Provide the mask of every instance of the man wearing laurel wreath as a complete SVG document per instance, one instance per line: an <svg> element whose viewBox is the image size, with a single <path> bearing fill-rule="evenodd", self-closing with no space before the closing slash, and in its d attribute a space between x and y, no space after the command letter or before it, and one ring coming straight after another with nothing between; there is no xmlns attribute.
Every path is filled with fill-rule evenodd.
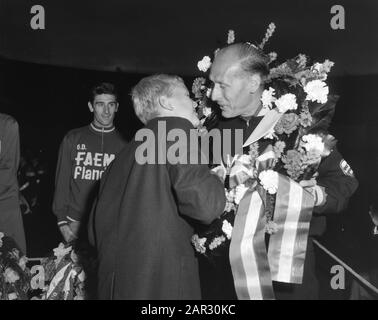
<svg viewBox="0 0 378 320"><path fill-rule="evenodd" d="M336 98L328 95L328 87L324 87L326 75L330 68L327 63L306 67L306 57L302 55L270 71L269 57L261 50L271 32L259 47L246 43L234 43L216 51L209 76L213 86L207 95L219 105L223 117L215 130L232 130L231 152L227 167L223 164L216 170L228 182L230 207L222 223L217 222L222 228L223 236L214 228L194 236L192 241L197 251L210 257L213 262L201 267L205 299L318 299L318 286L315 274L315 259L312 238L321 235L325 230L326 215L343 211L358 185L352 171L335 146L335 139L326 132L335 108ZM236 130L243 130L243 150L235 150L237 143L233 143ZM231 239L228 255L217 255L216 251L226 239ZM243 157L234 157L237 153Z"/></svg>

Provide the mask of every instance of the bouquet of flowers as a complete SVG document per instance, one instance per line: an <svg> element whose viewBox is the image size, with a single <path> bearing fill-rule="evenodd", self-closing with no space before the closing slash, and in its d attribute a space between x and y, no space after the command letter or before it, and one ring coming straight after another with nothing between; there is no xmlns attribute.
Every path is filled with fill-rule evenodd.
<svg viewBox="0 0 378 320"><path fill-rule="evenodd" d="M279 175L285 176L297 182L313 179L317 174L317 170L321 160L331 153L336 144L335 138L328 133L328 128L332 119L338 97L329 94L329 89L326 82L327 76L334 63L328 60L311 64L307 56L300 54L294 58L272 67L273 62L277 59L277 53L270 53L267 58L270 62L271 69L261 99L262 109L259 115L264 115L273 110L281 115L279 119L271 129L262 139L249 145L249 154L237 155L225 165L213 169L225 182L225 188L227 203L224 214L208 228L200 231L192 237L192 243L197 252L208 256L220 254L229 245L232 233L233 223L238 206L246 191L253 188L259 191L264 203L265 219L265 233L272 234L278 230L273 217L278 186ZM209 97L211 90L207 85L205 78L196 78L193 84L192 90L198 102L201 122L205 126L209 123L214 126L215 112L213 107L209 105ZM211 57L204 57L198 64L199 70L206 72L211 65ZM275 24L271 24L263 41L259 46L250 45L261 50L275 29ZM228 44L233 42L235 37L234 32L229 31ZM314 192L312 188L308 191Z"/></svg>
<svg viewBox="0 0 378 320"><path fill-rule="evenodd" d="M28 300L28 291L30 287L30 270L26 267L27 259L22 253L13 239L0 232L0 300Z"/></svg>
<svg viewBox="0 0 378 320"><path fill-rule="evenodd" d="M60 243L58 247L54 249L54 256L49 257L42 260L42 265L45 271L45 281L49 284L43 288L43 292L39 298L41 300L81 300L85 299L84 284L86 276L81 263L79 257L71 245Z"/></svg>
<svg viewBox="0 0 378 320"><path fill-rule="evenodd" d="M58 247L53 250L54 254L52 256L42 259L41 263L44 273L40 280L47 284L42 289L42 293L37 292L36 296L32 283L32 275L30 270L27 266L28 258L23 255L13 239L0 232L0 300L27 300L30 298L33 300L82 300L88 298L89 294L88 286L84 269L88 270L91 275L94 270L94 261L91 261L89 254L82 248L75 250L71 244L66 244L60 243Z"/></svg>
<svg viewBox="0 0 378 320"><path fill-rule="evenodd" d="M228 247L231 238L234 221L238 206L246 190L255 183L256 176L257 172L254 167L253 156L251 153L250 155L236 155L232 160L228 159L227 163L227 167L221 166L212 169L212 171L218 175L225 185L226 204L224 212L220 218L215 220L209 227L207 226L192 237L192 243L196 251L209 257L213 255L223 255Z"/></svg>

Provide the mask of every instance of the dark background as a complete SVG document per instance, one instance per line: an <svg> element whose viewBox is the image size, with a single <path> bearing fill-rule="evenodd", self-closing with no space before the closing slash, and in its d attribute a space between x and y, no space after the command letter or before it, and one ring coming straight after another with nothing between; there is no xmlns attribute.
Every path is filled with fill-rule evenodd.
<svg viewBox="0 0 378 320"><path fill-rule="evenodd" d="M99 1L23 1L0 0L0 112L11 114L18 120L20 127L22 150L30 149L44 161L48 172L41 181L39 204L36 210L24 217L30 256L44 256L61 241L51 209L54 175L59 145L65 133L70 129L86 125L92 120L87 107L88 91L95 82L108 81L115 83L119 87L121 105L116 120L117 127L129 140L141 125L133 112L129 95L130 89L144 75L160 72L173 73L183 76L188 85L198 73L196 63L205 55L211 55L214 49L225 43L228 29L234 29L237 41L244 40L259 43L263 37L268 24L273 21L278 28L266 47L266 51L277 51L280 62L304 52L320 63L327 58L335 62L329 81L330 91L341 95L331 129L338 140L338 147L354 171L360 183L359 189L351 200L348 210L342 214L329 217L327 234L321 239L326 246L360 272L370 272L377 267L377 246L371 234L372 226L368 213L368 206L377 199L378 132L378 60L377 23L378 1L335 1L330 0L310 1L230 1L224 2L206 1ZM347 293L330 291L327 286L330 267L334 262L319 251L320 271L323 276L325 298L345 298ZM44 5L46 17L46 30L32 30L30 26L30 8L35 4ZM333 30L330 26L330 8L336 4L344 5L346 15L345 30Z"/></svg>

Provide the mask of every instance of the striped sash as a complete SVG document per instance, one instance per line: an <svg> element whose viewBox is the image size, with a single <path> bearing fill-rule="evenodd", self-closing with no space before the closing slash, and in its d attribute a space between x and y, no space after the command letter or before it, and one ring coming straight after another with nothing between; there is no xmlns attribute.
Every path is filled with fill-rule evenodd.
<svg viewBox="0 0 378 320"><path fill-rule="evenodd" d="M242 300L261 299L275 299L271 281L277 281L291 283L301 283L309 228L314 202L313 196L294 181L286 176L279 174L279 181L274 212L274 221L278 226L278 231L269 237L269 251L266 250L265 235L265 227L266 219L264 213L266 192L261 186L257 185L245 193L239 205L233 228L229 254L230 261L237 297ZM271 167L274 157L271 146L255 161L258 172Z"/></svg>

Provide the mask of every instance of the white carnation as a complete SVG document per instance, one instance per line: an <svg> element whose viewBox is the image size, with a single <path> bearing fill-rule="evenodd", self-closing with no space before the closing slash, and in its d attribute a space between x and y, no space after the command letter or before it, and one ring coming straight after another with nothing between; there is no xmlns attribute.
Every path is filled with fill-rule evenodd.
<svg viewBox="0 0 378 320"><path fill-rule="evenodd" d="M208 107L204 107L202 110L203 115L206 117L207 117L212 113L212 109Z"/></svg>
<svg viewBox="0 0 378 320"><path fill-rule="evenodd" d="M206 252L206 247L204 246L207 240L207 238L199 238L199 237L196 233L194 236L193 234L191 241L194 246L196 251L202 253L202 254Z"/></svg>
<svg viewBox="0 0 378 320"><path fill-rule="evenodd" d="M274 194L277 192L278 186L278 174L276 171L270 170L263 170L259 175L259 177L261 184L265 190L267 190L270 194Z"/></svg>
<svg viewBox="0 0 378 320"><path fill-rule="evenodd" d="M224 210L225 212L229 212L233 210L235 210L235 206L233 202L226 201L226 204Z"/></svg>
<svg viewBox="0 0 378 320"><path fill-rule="evenodd" d="M307 94L306 100L315 101L320 103L324 103L327 102L327 98L329 91L329 89L325 82L324 82L320 80L315 80L308 82L304 88L304 90Z"/></svg>
<svg viewBox="0 0 378 320"><path fill-rule="evenodd" d="M227 238L227 239L231 239L231 238L233 227L227 220L225 220L223 221L222 230L225 234Z"/></svg>
<svg viewBox="0 0 378 320"><path fill-rule="evenodd" d="M277 233L278 229L279 229L277 224L275 223L276 222L270 221L266 224L265 228L265 232L272 235L273 234Z"/></svg>
<svg viewBox="0 0 378 320"><path fill-rule="evenodd" d="M318 63L315 63L312 67L312 69L318 71L316 72L321 72L322 68L322 64L317 62Z"/></svg>
<svg viewBox="0 0 378 320"><path fill-rule="evenodd" d="M298 106L296 101L296 97L295 95L291 93L287 93L275 101L275 103L280 113L284 113L289 110L296 110Z"/></svg>
<svg viewBox="0 0 378 320"><path fill-rule="evenodd" d="M208 68L209 69L211 65L211 60L209 56L204 56L202 60L197 63L198 68L200 71L207 72Z"/></svg>
<svg viewBox="0 0 378 320"><path fill-rule="evenodd" d="M246 154L241 154L243 155L238 156L235 161L237 161L244 165L247 165L248 166L252 164L252 161L251 156Z"/></svg>
<svg viewBox="0 0 378 320"><path fill-rule="evenodd" d="M213 250L222 244L226 240L224 236L222 236L214 238L212 242L209 245L209 249L212 250Z"/></svg>
<svg viewBox="0 0 378 320"><path fill-rule="evenodd" d="M8 300L17 300L18 298L17 294L13 292L9 294L8 295Z"/></svg>
<svg viewBox="0 0 378 320"><path fill-rule="evenodd" d="M246 192L249 188L244 185L245 184L239 184L235 189L235 193L234 202L238 205Z"/></svg>
<svg viewBox="0 0 378 320"><path fill-rule="evenodd" d="M261 100L264 108L268 108L271 109L273 102L277 99L274 97L275 91L275 89L271 87L267 90L264 90L262 94Z"/></svg>
<svg viewBox="0 0 378 320"><path fill-rule="evenodd" d="M231 189L230 191L227 191L226 187L225 189L225 195L228 202L234 202L235 196L235 189Z"/></svg>
<svg viewBox="0 0 378 320"><path fill-rule="evenodd" d="M309 134L302 137L302 145L306 150L307 151L315 151L320 153L321 154L323 153L324 149L324 142L323 142L321 137L317 135L313 134Z"/></svg>
<svg viewBox="0 0 378 320"><path fill-rule="evenodd" d="M5 282L6 283L10 283L10 284L14 283L20 279L20 277L18 273L11 268L9 266L8 269L7 267L3 273L3 275Z"/></svg>

